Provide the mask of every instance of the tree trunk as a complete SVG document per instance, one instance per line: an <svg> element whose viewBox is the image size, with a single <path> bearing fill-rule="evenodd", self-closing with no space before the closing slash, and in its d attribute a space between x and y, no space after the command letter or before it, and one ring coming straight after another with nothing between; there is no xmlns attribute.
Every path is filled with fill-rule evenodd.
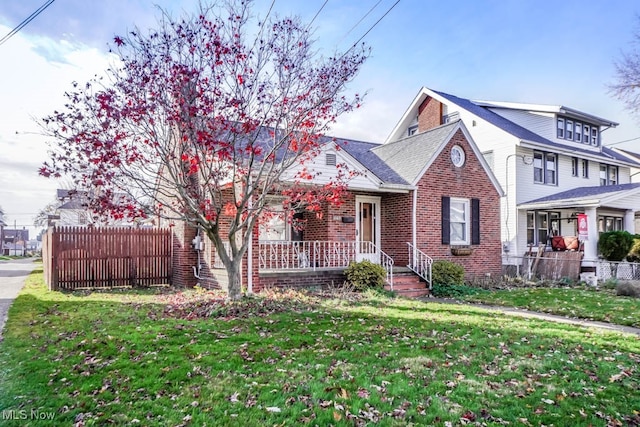
<svg viewBox="0 0 640 427"><path fill-rule="evenodd" d="M228 267L227 265L228 283L228 296L230 300L235 301L242 299L241 284L241 279L240 262L232 262Z"/></svg>

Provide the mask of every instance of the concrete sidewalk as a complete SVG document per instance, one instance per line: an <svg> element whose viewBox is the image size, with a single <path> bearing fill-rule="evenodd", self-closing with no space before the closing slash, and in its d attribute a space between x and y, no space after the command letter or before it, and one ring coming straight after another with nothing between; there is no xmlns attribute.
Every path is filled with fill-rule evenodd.
<svg viewBox="0 0 640 427"><path fill-rule="evenodd" d="M613 324L610 323L573 318L557 315L528 311L530 310L509 307L469 303L453 299L426 297L420 300L427 302L464 305L480 308L488 310L501 312L508 315L524 317L569 324L591 328L595 328L603 330L633 334L640 337L640 328Z"/></svg>
<svg viewBox="0 0 640 427"><path fill-rule="evenodd" d="M22 259L6 261L0 261L0 341L2 341L2 334L6 320L9 308L20 292L24 284L27 277L35 267L34 259Z"/></svg>

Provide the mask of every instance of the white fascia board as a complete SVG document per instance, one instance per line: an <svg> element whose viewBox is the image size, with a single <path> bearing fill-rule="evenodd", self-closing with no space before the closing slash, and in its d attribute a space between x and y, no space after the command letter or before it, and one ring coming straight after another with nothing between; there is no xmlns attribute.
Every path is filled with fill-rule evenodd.
<svg viewBox="0 0 640 427"><path fill-rule="evenodd" d="M396 141L402 138L405 130L417 115L417 110L420 104L429 96L434 97L435 94L425 87L422 87L409 105L400 119L384 142L385 143Z"/></svg>
<svg viewBox="0 0 640 427"><path fill-rule="evenodd" d="M627 167L638 167L638 164L623 161L605 156L598 150L576 152L575 149L562 144L557 144L553 146L542 144L528 140L520 140L520 146L524 148L538 149L542 151L550 152L567 155L567 156L585 158L583 159L601 162L605 162L608 164Z"/></svg>
<svg viewBox="0 0 640 427"><path fill-rule="evenodd" d="M601 198L602 205L610 204L621 199L625 199L640 194L640 187L638 188L628 190L615 192L609 195L604 195L602 199Z"/></svg>
<svg viewBox="0 0 640 427"><path fill-rule="evenodd" d="M502 197L506 194L502 188L476 144L462 120L459 120L456 126L454 126L430 159L417 176L412 184L416 187L424 174L435 160L439 156L458 130L462 131L475 156L481 164L485 172L489 177L500 197Z"/></svg>
<svg viewBox="0 0 640 427"><path fill-rule="evenodd" d="M517 210L530 210L545 209L543 210L583 207L600 207L602 204L600 199L586 199L576 198L574 199L566 199L534 203L524 203L517 206Z"/></svg>

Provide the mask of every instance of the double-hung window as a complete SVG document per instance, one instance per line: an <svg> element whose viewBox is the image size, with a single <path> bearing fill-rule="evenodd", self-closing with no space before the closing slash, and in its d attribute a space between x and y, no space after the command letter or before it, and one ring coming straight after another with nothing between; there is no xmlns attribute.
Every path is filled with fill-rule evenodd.
<svg viewBox="0 0 640 427"><path fill-rule="evenodd" d="M448 197L444 196L442 199L442 243L453 245L475 245L480 244L480 203L479 199L472 199Z"/></svg>
<svg viewBox="0 0 640 427"><path fill-rule="evenodd" d="M557 185L558 161L557 155L553 153L538 152L534 152L534 182L549 185Z"/></svg>
<svg viewBox="0 0 640 427"><path fill-rule="evenodd" d="M578 177L579 175L579 159L576 157L572 157L572 176L574 177Z"/></svg>
<svg viewBox="0 0 640 427"><path fill-rule="evenodd" d="M564 130L565 122L563 118L558 118L557 123L557 138L562 139L564 139Z"/></svg>
<svg viewBox="0 0 640 427"><path fill-rule="evenodd" d="M450 201L450 243L455 245L457 244L464 245L469 244L469 231L470 227L469 220L470 204L468 199L462 199L452 198Z"/></svg>
<svg viewBox="0 0 640 427"><path fill-rule="evenodd" d="M588 160L584 159L582 159L581 162L581 172L582 178L589 178L589 165Z"/></svg>
<svg viewBox="0 0 640 427"><path fill-rule="evenodd" d="M604 164L600 164L600 185L603 186L610 185L614 185L618 184L618 167L616 166Z"/></svg>

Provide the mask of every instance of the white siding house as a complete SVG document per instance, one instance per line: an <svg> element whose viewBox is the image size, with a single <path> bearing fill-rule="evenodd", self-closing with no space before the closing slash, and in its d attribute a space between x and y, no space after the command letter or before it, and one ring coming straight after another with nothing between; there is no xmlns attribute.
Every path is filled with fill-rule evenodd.
<svg viewBox="0 0 640 427"><path fill-rule="evenodd" d="M578 236L576 215L586 213L588 221L588 238L583 238L585 266L597 258L597 241L599 232L622 229L635 233L634 214L640 211L640 182L634 183L640 175L632 176L632 168L640 168L640 156L634 157L620 150L613 150L603 144L602 138L604 130L617 126L615 122L563 106L483 101L473 101L426 88L421 89L387 139L387 143L400 139L411 133L420 133L447 122L452 115L458 115L487 159L506 194L501 201L501 233L505 263L516 263L518 258L532 247L543 243L549 245L553 235Z"/></svg>

